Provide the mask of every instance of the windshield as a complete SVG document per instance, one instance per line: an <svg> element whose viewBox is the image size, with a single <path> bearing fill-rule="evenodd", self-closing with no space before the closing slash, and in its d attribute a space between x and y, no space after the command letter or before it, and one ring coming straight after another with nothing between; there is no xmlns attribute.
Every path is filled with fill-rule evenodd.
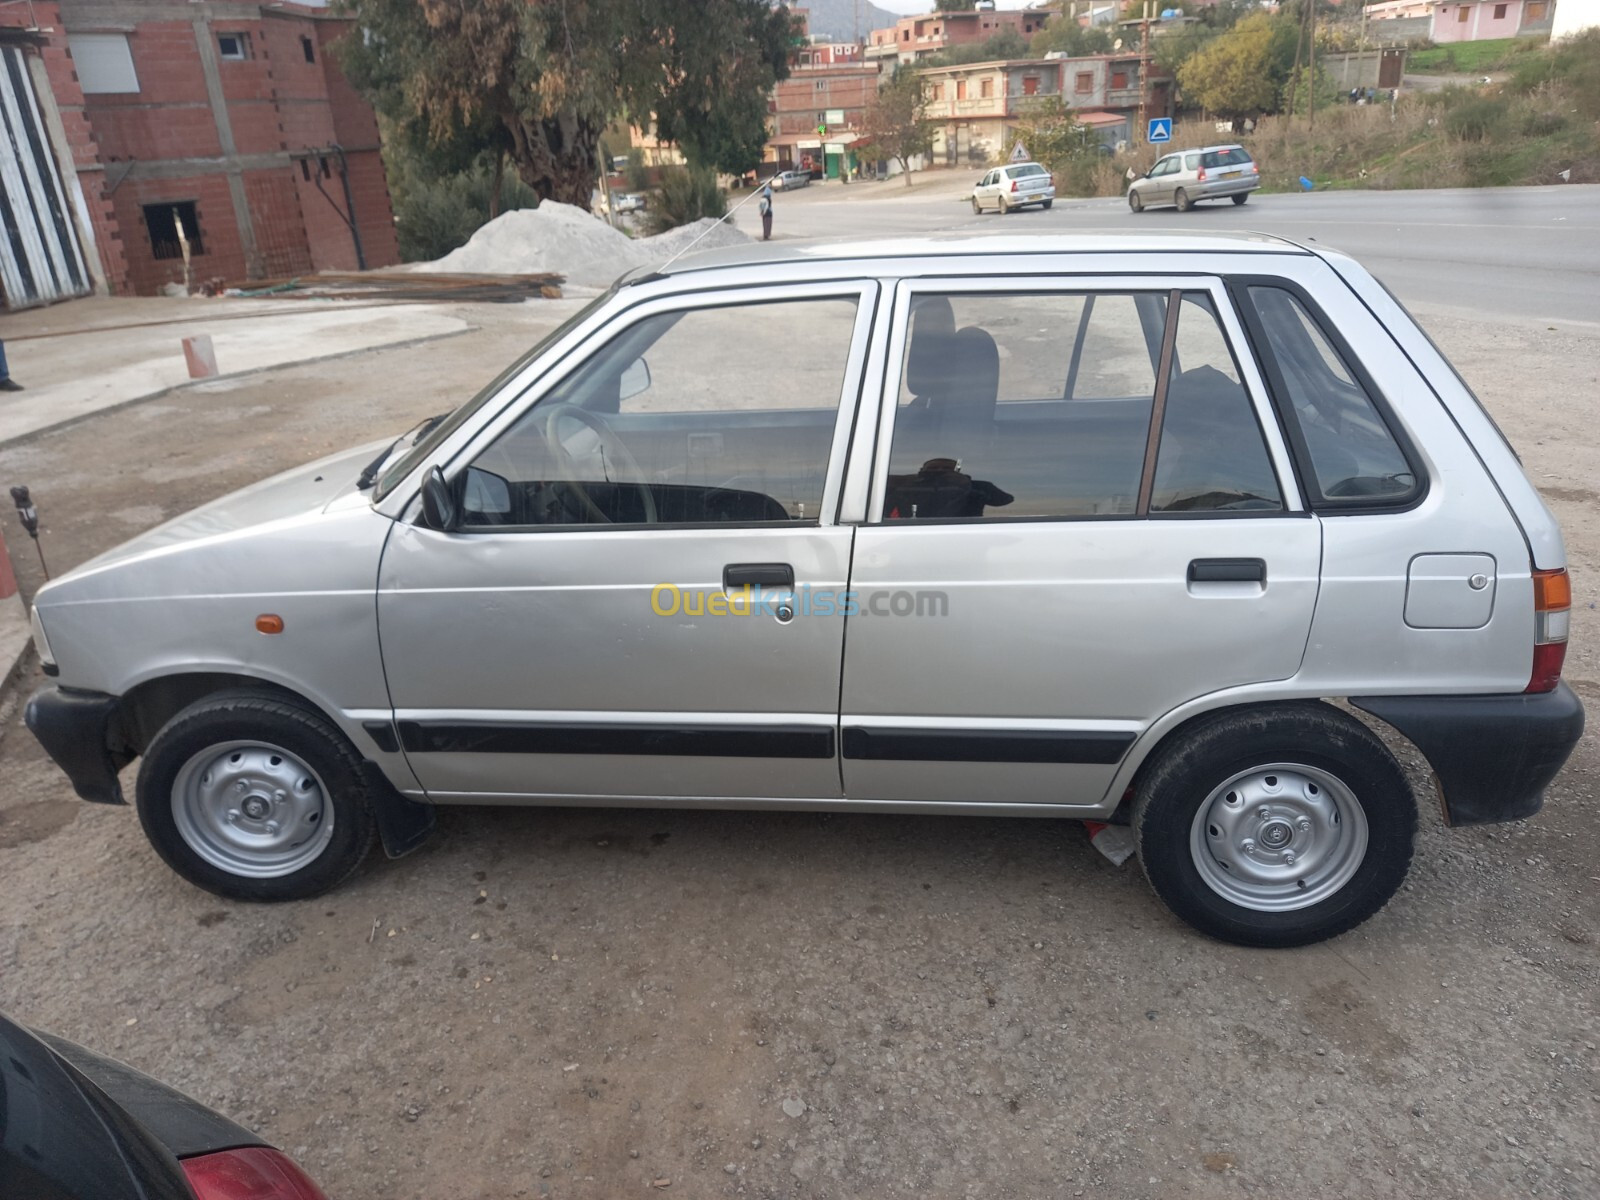
<svg viewBox="0 0 1600 1200"><path fill-rule="evenodd" d="M432 428L384 471L376 486L373 496L374 502L380 500L402 481L438 447L532 361L563 337L616 294L617 286L612 286L543 338L529 351L517 359L483 388L470 400L460 406Z"/></svg>

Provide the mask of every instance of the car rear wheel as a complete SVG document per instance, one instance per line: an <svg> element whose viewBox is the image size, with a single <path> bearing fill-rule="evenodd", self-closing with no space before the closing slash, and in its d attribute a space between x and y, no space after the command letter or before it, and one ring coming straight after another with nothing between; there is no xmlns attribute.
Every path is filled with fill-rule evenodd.
<svg viewBox="0 0 1600 1200"><path fill-rule="evenodd" d="M1403 882L1410 863L1416 824L1416 801L1397 763L1379 739L1358 720L1325 704L1304 703L1226 713L1200 722L1161 748L1142 774L1131 820L1138 851L1151 886L1178 917L1213 937L1243 945L1285 948L1320 941L1351 929L1381 909Z"/></svg>
<svg viewBox="0 0 1600 1200"><path fill-rule="evenodd" d="M1053 204L1053 200L1045 200L1041 206L1043 210L1050 210Z"/></svg>
<svg viewBox="0 0 1600 1200"><path fill-rule="evenodd" d="M146 836L169 866L198 887L233 899L263 901L301 899L321 894L338 885L360 865L374 841L375 826L359 756L339 731L319 715L288 700L264 694L230 693L202 699L179 713L162 728L146 749L137 782L137 808Z"/></svg>
<svg viewBox="0 0 1600 1200"><path fill-rule="evenodd" d="M1010 205L1006 198L1002 194L998 201L998 211L1001 216L1009 215L1012 210Z"/></svg>
<svg viewBox="0 0 1600 1200"><path fill-rule="evenodd" d="M1137 192L1130 191L1128 195L1128 202L1131 210L1135 213L1139 213L1143 211L1144 207L1143 201Z"/></svg>
<svg viewBox="0 0 1600 1200"><path fill-rule="evenodd" d="M1248 193L1238 193L1231 197L1232 201L1234 205L1241 206L1245 204L1248 198Z"/></svg>
<svg viewBox="0 0 1600 1200"><path fill-rule="evenodd" d="M1181 188L1176 190L1174 197L1176 207L1179 212L1188 212L1192 207L1192 202L1186 191Z"/></svg>

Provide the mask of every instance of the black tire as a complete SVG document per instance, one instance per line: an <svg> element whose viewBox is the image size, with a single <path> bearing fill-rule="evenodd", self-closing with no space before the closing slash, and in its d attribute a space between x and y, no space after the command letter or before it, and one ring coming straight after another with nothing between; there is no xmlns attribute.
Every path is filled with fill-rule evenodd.
<svg viewBox="0 0 1600 1200"><path fill-rule="evenodd" d="M1137 192L1129 191L1128 196L1129 206L1133 213L1141 213L1144 209L1143 201Z"/></svg>
<svg viewBox="0 0 1600 1200"><path fill-rule="evenodd" d="M976 196L972 196L971 201L972 209L975 215L981 215L982 209L980 204Z"/></svg>
<svg viewBox="0 0 1600 1200"><path fill-rule="evenodd" d="M1043 210L1050 210L1053 204L1053 200L1045 200L1041 206Z"/></svg>
<svg viewBox="0 0 1600 1200"><path fill-rule="evenodd" d="M1180 188L1174 192L1174 200L1176 208L1180 212L1187 212L1191 210L1193 203L1184 189Z"/></svg>
<svg viewBox="0 0 1600 1200"><path fill-rule="evenodd" d="M175 715L156 735L144 753L136 788L136 805L147 839L172 869L196 886L231 899L266 902L306 899L329 891L349 877L369 853L377 831L360 757L341 732L320 715L288 699L263 694L232 692L204 698ZM309 767L320 785L322 801L314 821L327 811L333 831L316 840L325 842L315 856L289 873L264 878L234 872L207 860L181 833L174 803L174 789L185 766L205 750L232 742L257 742L286 751Z"/></svg>
<svg viewBox="0 0 1600 1200"><path fill-rule="evenodd" d="M1396 760L1368 728L1344 712L1318 702L1298 702L1224 713L1201 719L1164 743L1141 771L1131 823L1140 859L1151 885L1173 913L1197 929L1223 941L1255 947L1292 947L1324 940L1351 929L1382 909L1403 882L1411 861L1417 821L1416 800ZM1220 836L1216 824L1197 822L1202 808L1217 793L1216 805L1238 803L1235 792L1219 793L1222 785L1255 768L1303 766L1342 785L1365 819L1365 852L1348 855L1354 871L1321 899L1304 907L1273 911L1237 903L1205 879L1196 842L1223 847L1218 863L1237 853L1231 843L1207 839ZM1353 819L1327 826L1333 837L1353 837L1360 823ZM1278 776L1264 773L1259 779L1276 785ZM1323 797L1333 807L1334 789L1328 788ZM1250 851L1270 857L1264 844ZM1292 822L1295 814L1279 806ZM1249 827L1264 832L1267 823Z"/></svg>
<svg viewBox="0 0 1600 1200"><path fill-rule="evenodd" d="M1237 206L1242 206L1247 202L1249 193L1240 193L1232 196L1232 203Z"/></svg>
<svg viewBox="0 0 1600 1200"><path fill-rule="evenodd" d="M1009 215L1013 210L1003 195L998 199L998 214L1004 216Z"/></svg>

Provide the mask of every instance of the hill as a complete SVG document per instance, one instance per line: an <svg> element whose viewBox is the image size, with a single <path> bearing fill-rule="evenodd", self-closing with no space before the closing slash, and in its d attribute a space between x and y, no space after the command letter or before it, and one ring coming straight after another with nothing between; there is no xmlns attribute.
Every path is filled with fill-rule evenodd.
<svg viewBox="0 0 1600 1200"><path fill-rule="evenodd" d="M809 30L811 34L842 41L865 40L872 29L892 27L898 19L897 15L872 4L869 0L798 0L792 7L808 9L809 15Z"/></svg>

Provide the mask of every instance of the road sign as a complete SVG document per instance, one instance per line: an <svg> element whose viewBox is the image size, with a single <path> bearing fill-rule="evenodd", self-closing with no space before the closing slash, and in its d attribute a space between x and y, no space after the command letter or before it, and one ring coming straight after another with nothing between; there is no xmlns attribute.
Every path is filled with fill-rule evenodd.
<svg viewBox="0 0 1600 1200"><path fill-rule="evenodd" d="M1170 141L1172 136L1172 118L1153 118L1148 121L1147 142L1152 143L1165 143Z"/></svg>
<svg viewBox="0 0 1600 1200"><path fill-rule="evenodd" d="M1018 163L1030 161L1030 157L1023 143L1019 139L1015 144L1009 156L1009 161L1013 163Z"/></svg>

